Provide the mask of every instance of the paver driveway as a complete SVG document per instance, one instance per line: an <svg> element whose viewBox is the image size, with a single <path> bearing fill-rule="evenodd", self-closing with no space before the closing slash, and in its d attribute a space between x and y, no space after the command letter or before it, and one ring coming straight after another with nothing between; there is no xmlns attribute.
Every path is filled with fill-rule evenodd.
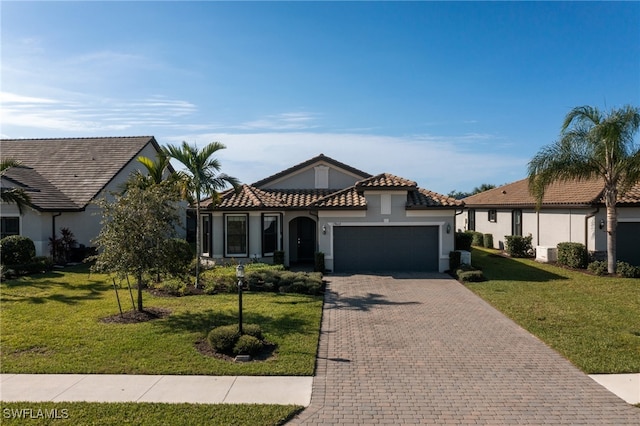
<svg viewBox="0 0 640 426"><path fill-rule="evenodd" d="M360 275L328 277L329 284L326 296L316 376L314 380L311 405L290 423L307 425L346 424L536 424L595 424L640 425L640 409L627 404L581 372L561 356L497 311L456 281L442 275L409 275L396 277Z"/></svg>

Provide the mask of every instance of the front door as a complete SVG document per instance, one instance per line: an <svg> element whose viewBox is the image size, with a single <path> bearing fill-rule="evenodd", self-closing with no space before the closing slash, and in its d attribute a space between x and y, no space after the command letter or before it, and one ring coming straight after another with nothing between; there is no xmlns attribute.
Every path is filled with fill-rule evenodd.
<svg viewBox="0 0 640 426"><path fill-rule="evenodd" d="M314 256L316 248L316 224L314 220L306 217L298 217L290 222L290 234L292 238L291 246L295 253L292 253L292 261L305 263L314 261Z"/></svg>

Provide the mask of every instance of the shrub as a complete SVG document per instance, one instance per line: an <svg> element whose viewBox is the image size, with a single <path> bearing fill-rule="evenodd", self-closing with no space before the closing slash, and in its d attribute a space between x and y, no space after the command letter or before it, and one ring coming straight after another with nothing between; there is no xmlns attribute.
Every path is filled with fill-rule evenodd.
<svg viewBox="0 0 640 426"><path fill-rule="evenodd" d="M483 246L486 248L492 248L494 247L493 240L493 235L489 233L485 233L487 234L483 234Z"/></svg>
<svg viewBox="0 0 640 426"><path fill-rule="evenodd" d="M466 231L472 235L472 246L483 246L484 242L483 241L484 238L482 233L474 231Z"/></svg>
<svg viewBox="0 0 640 426"><path fill-rule="evenodd" d="M273 263L276 265L284 265L285 253L284 251L275 251L273 257Z"/></svg>
<svg viewBox="0 0 640 426"><path fill-rule="evenodd" d="M233 353L236 355L254 355L261 351L263 347L263 343L257 338L250 335L246 334L239 337L233 349Z"/></svg>
<svg viewBox="0 0 640 426"><path fill-rule="evenodd" d="M262 340L264 339L261 327L257 324L250 323L248 324L243 324L243 334L244 334L255 337L257 339Z"/></svg>
<svg viewBox="0 0 640 426"><path fill-rule="evenodd" d="M473 238L472 234L465 232L455 232L455 250L461 250L470 251Z"/></svg>
<svg viewBox="0 0 640 426"><path fill-rule="evenodd" d="M559 264L567 266L571 268L576 268L583 269L587 267L588 259L588 253L585 246L579 243L564 242L557 245L558 252L557 257L558 255L557 261Z"/></svg>
<svg viewBox="0 0 640 426"><path fill-rule="evenodd" d="M36 256L35 246L32 240L26 237L18 235L14 235L3 238L0 242L0 260L3 265L17 265L29 263Z"/></svg>
<svg viewBox="0 0 640 426"><path fill-rule="evenodd" d="M234 347L240 336L239 330L237 325L228 325L217 327L211 330L208 335L208 340L212 348L221 353L226 353L228 354L233 352Z"/></svg>
<svg viewBox="0 0 640 426"><path fill-rule="evenodd" d="M588 270L596 275L603 276L601 275L606 275L608 272L608 266L607 261L597 261L596 259L596 261L589 263L587 267Z"/></svg>
<svg viewBox="0 0 640 426"><path fill-rule="evenodd" d="M325 254L322 252L317 252L315 253L314 262L314 271L317 272L324 272L325 270Z"/></svg>
<svg viewBox="0 0 640 426"><path fill-rule="evenodd" d="M617 261L616 266L617 273L621 276L627 278L640 278L640 267L634 266L626 262L622 261Z"/></svg>
<svg viewBox="0 0 640 426"><path fill-rule="evenodd" d="M514 235L505 236L506 246L506 250L508 254L512 257L520 258L525 257L529 257L533 251L532 242L532 236L530 235L526 237Z"/></svg>
<svg viewBox="0 0 640 426"><path fill-rule="evenodd" d="M456 271L460 265L461 263L461 253L458 251L451 251L449 254L449 270L452 271Z"/></svg>
<svg viewBox="0 0 640 426"><path fill-rule="evenodd" d="M172 275L181 275L185 274L189 271L192 261L195 257L191 249L190 245L186 240L178 238L173 238L166 241L164 254L166 257L164 264L167 272Z"/></svg>
<svg viewBox="0 0 640 426"><path fill-rule="evenodd" d="M458 279L463 282L480 282L485 280L484 276L482 271L475 268L470 265L463 264L458 268L456 269L455 274Z"/></svg>

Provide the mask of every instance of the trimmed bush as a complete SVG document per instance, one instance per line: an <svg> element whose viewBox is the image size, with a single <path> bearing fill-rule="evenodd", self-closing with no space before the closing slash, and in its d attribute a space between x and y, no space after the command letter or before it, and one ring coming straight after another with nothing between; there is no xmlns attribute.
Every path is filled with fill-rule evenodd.
<svg viewBox="0 0 640 426"><path fill-rule="evenodd" d="M241 337L238 329L238 325L228 325L217 327L211 330L208 335L208 340L213 349L219 352L228 354L232 353L237 341Z"/></svg>
<svg viewBox="0 0 640 426"><path fill-rule="evenodd" d="M263 340L264 338L263 336L261 327L257 324L243 324L243 334L249 335L254 337L259 340Z"/></svg>
<svg viewBox="0 0 640 426"><path fill-rule="evenodd" d="M485 233L487 234L483 234L483 246L486 248L492 248L494 247L493 240L493 235L489 233Z"/></svg>
<svg viewBox="0 0 640 426"><path fill-rule="evenodd" d="M458 251L451 251L449 254L449 270L452 271L456 271L461 264L461 253Z"/></svg>
<svg viewBox="0 0 640 426"><path fill-rule="evenodd" d="M36 255L35 246L32 240L26 237L18 235L14 235L3 238L0 242L0 260L3 265L17 265L29 263Z"/></svg>
<svg viewBox="0 0 640 426"><path fill-rule="evenodd" d="M474 231L466 231L472 235L472 246L477 246L482 247L484 243L483 240L484 238L482 233Z"/></svg>
<svg viewBox="0 0 640 426"><path fill-rule="evenodd" d="M246 334L239 337L233 349L233 355L249 355L253 356L260 352L263 347L263 343L257 338L250 335Z"/></svg>
<svg viewBox="0 0 640 426"><path fill-rule="evenodd" d="M533 252L532 241L532 236L530 235L526 237L514 235L505 236L506 248L507 253L512 257L519 258L527 257L531 257L531 253Z"/></svg>
<svg viewBox="0 0 640 426"><path fill-rule="evenodd" d="M616 266L616 270L619 275L626 278L640 278L640 267L634 266L626 262L622 261L617 261Z"/></svg>
<svg viewBox="0 0 640 426"><path fill-rule="evenodd" d="M596 275L602 276L607 274L608 272L608 266L607 261L595 261L588 264L587 269L592 273Z"/></svg>
<svg viewBox="0 0 640 426"><path fill-rule="evenodd" d="M557 244L558 255L557 263L572 268L583 269L587 267L588 259L588 253L585 246L579 243L565 242Z"/></svg>
<svg viewBox="0 0 640 426"><path fill-rule="evenodd" d="M469 265L464 264L455 270L455 274L458 279L463 282L480 282L485 280L484 276L482 271L475 268Z"/></svg>
<svg viewBox="0 0 640 426"><path fill-rule="evenodd" d="M461 250L470 251L473 238L472 234L465 232L455 232L455 250Z"/></svg>

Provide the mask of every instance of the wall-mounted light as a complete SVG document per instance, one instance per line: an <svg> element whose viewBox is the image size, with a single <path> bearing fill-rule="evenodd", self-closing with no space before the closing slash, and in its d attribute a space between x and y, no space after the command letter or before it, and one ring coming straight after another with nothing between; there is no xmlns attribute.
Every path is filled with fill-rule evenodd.
<svg viewBox="0 0 640 426"><path fill-rule="evenodd" d="M605 220L603 219L601 219L599 223L599 228L600 230L604 229L605 225Z"/></svg>
<svg viewBox="0 0 640 426"><path fill-rule="evenodd" d="M446 231L448 235L451 231L451 225L448 223L446 227Z"/></svg>
<svg viewBox="0 0 640 426"><path fill-rule="evenodd" d="M326 227L324 224L322 227L322 233L325 234L326 234Z"/></svg>

